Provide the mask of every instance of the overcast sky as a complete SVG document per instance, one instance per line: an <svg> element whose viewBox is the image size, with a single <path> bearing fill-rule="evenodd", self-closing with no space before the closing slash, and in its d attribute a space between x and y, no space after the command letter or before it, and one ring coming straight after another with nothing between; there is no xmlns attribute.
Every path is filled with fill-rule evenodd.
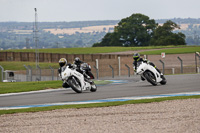
<svg viewBox="0 0 200 133"><path fill-rule="evenodd" d="M102 20L120 20L123 18L128 17L134 13L141 13L148 16L152 19L163 19L168 18L166 19L175 18L200 18L200 0L0 0L0 22L10 21L27 22L33 22L35 13L34 8L37 8L38 18L39 22L49 21L53 22L60 21L64 21L68 22L73 21Z"/></svg>

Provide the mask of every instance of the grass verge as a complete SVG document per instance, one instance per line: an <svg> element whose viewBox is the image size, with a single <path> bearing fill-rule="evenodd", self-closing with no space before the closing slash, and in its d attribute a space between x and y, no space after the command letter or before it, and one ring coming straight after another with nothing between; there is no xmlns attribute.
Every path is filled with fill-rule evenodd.
<svg viewBox="0 0 200 133"><path fill-rule="evenodd" d="M20 109L4 110L0 110L0 115L7 114L21 113L28 112L34 112L45 111L49 111L59 109L66 109L73 108L77 109L84 108L89 108L102 107L117 106L129 104L140 104L145 103L160 102L170 100L180 100L185 99L200 98L200 95L195 95L197 96L184 96L170 97L160 98L148 99L138 100L134 100L119 102L111 102L101 103L87 104L71 105L56 106L42 107L30 108L24 109Z"/></svg>
<svg viewBox="0 0 200 133"><path fill-rule="evenodd" d="M26 70L26 67L25 69L24 65L29 66L31 66L34 70L35 68L35 62L25 62L11 61L13 62L7 61L2 61L1 63L0 61L0 65L6 70ZM59 68L59 64L57 63L56 63L40 62L40 65L39 65L41 69L50 69L49 65L50 66L56 69Z"/></svg>
<svg viewBox="0 0 200 133"><path fill-rule="evenodd" d="M139 47L94 47L78 48L60 48L44 49L39 49L39 52L42 53L55 53L72 54L89 54L106 53L118 52L129 51L133 51L147 49L156 49L167 48L171 48L186 47L186 48L191 46L175 46L171 45L173 46L155 46ZM35 52L35 50L33 49L17 49L19 50L14 49L12 50L4 50L0 51L1 52Z"/></svg>
<svg viewBox="0 0 200 133"><path fill-rule="evenodd" d="M0 94L11 93L16 93L23 92L34 91L48 89L62 88L62 81L36 81L34 82L7 82L3 83L5 82L0 82ZM112 82L111 81L107 81L95 80L94 82L98 85L104 84L108 84Z"/></svg>
<svg viewBox="0 0 200 133"><path fill-rule="evenodd" d="M184 54L191 53L200 52L200 46L193 46L189 47L177 48L167 49L163 49L150 51L140 52L140 54L147 55L159 55L163 52L165 52L167 54Z"/></svg>

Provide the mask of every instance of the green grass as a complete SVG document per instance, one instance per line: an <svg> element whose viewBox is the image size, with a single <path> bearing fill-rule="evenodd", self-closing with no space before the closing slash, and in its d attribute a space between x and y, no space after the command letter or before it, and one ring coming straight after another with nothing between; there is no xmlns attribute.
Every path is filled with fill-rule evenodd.
<svg viewBox="0 0 200 133"><path fill-rule="evenodd" d="M2 70L0 68L0 83L2 80L2 76L1 73L2 75Z"/></svg>
<svg viewBox="0 0 200 133"><path fill-rule="evenodd" d="M39 52L42 53L54 53L71 54L90 54L107 53L117 52L130 51L145 50L150 49L148 50L155 49L159 49L157 50L142 52L139 53L143 54L148 54L146 55L153 54L159 54L162 52L164 52L168 54L176 54L189 53L193 53L197 51L200 51L200 46L185 46L179 45L181 46L176 46L170 45L172 46L156 46L138 47L95 47L77 48L61 48L43 49L39 49ZM35 49L20 49L16 50L4 50L0 51L1 52L35 52ZM165 48L172 48L170 49L163 49Z"/></svg>
<svg viewBox="0 0 200 133"><path fill-rule="evenodd" d="M0 94L11 93L23 92L34 91L40 90L53 88L57 88L62 87L62 81L40 81L36 82L7 82L3 83L5 82L0 82Z"/></svg>
<svg viewBox="0 0 200 133"><path fill-rule="evenodd" d="M43 107L39 107L23 109L18 109L4 110L0 110L0 115L7 114L19 113L28 112L34 112L45 111L49 111L58 109L62 109L77 108L75 109L84 108L90 108L101 107L118 106L128 104L141 104L145 103L160 102L168 100L176 100L187 99L196 98L200 98L200 95L195 95L197 96L186 96L170 97L160 98L148 99L138 100L134 100L119 102L114 102L98 103L88 104L72 105L55 106Z"/></svg>
<svg viewBox="0 0 200 133"><path fill-rule="evenodd" d="M165 52L165 54L184 54L191 53L200 52L200 46L192 46L190 47L177 48L169 49L164 49L160 50L162 49L158 50L150 51L140 52L140 54L147 55L159 55L163 52Z"/></svg>
<svg viewBox="0 0 200 133"><path fill-rule="evenodd" d="M11 61L13 62L6 61L2 61L4 62L0 62L0 65L6 70L26 70L24 66L24 65L28 66L29 65L33 68L35 68L36 64L35 66L35 62L19 62ZM39 65L41 68L42 69L50 69L49 66L50 66L56 69L59 68L59 64L57 63L39 63Z"/></svg>
<svg viewBox="0 0 200 133"><path fill-rule="evenodd" d="M16 93L23 92L34 91L48 89L62 88L62 81L37 81L33 82L0 82L0 94L11 93ZM112 82L108 81L104 81L96 80L98 81L93 81L97 84L108 84Z"/></svg>
<svg viewBox="0 0 200 133"><path fill-rule="evenodd" d="M147 47L94 47L78 48L61 48L45 49L39 49L39 52L42 53L56 53L73 54L89 54L106 53L117 52L128 51L132 51L146 49L154 49L169 48L186 47L190 47L188 46L149 46ZM20 49L18 50L6 50L0 51L1 52L6 52L4 51L11 52L35 52L35 49Z"/></svg>

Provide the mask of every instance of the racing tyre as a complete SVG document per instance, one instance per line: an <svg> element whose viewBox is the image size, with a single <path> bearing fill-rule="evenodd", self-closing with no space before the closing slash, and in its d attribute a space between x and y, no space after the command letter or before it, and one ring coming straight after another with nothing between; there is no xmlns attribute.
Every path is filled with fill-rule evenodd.
<svg viewBox="0 0 200 133"><path fill-rule="evenodd" d="M92 92L96 92L97 88L96 84L94 84L94 81L91 85L91 87L90 91Z"/></svg>
<svg viewBox="0 0 200 133"><path fill-rule="evenodd" d="M144 74L144 75L148 82L149 82L153 85L156 86L157 84L155 75L151 72L150 71L146 71Z"/></svg>
<svg viewBox="0 0 200 133"><path fill-rule="evenodd" d="M163 74L161 78L163 79L160 83L161 85L165 85L167 82Z"/></svg>
<svg viewBox="0 0 200 133"><path fill-rule="evenodd" d="M78 93L82 93L82 90L80 82L76 77L74 77L68 80L69 85L74 91Z"/></svg>

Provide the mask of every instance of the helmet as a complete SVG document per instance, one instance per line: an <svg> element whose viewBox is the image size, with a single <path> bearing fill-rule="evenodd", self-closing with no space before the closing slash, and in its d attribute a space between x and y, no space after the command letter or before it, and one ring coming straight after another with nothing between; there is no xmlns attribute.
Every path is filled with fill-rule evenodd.
<svg viewBox="0 0 200 133"><path fill-rule="evenodd" d="M140 54L139 53L135 53L133 56L134 61L135 60L138 60L140 58Z"/></svg>
<svg viewBox="0 0 200 133"><path fill-rule="evenodd" d="M61 58L59 61L60 68L61 67L62 67L66 65L67 64L67 60L65 58Z"/></svg>
<svg viewBox="0 0 200 133"><path fill-rule="evenodd" d="M78 62L76 63L80 62L80 58L78 57L76 57L75 60L75 62Z"/></svg>

